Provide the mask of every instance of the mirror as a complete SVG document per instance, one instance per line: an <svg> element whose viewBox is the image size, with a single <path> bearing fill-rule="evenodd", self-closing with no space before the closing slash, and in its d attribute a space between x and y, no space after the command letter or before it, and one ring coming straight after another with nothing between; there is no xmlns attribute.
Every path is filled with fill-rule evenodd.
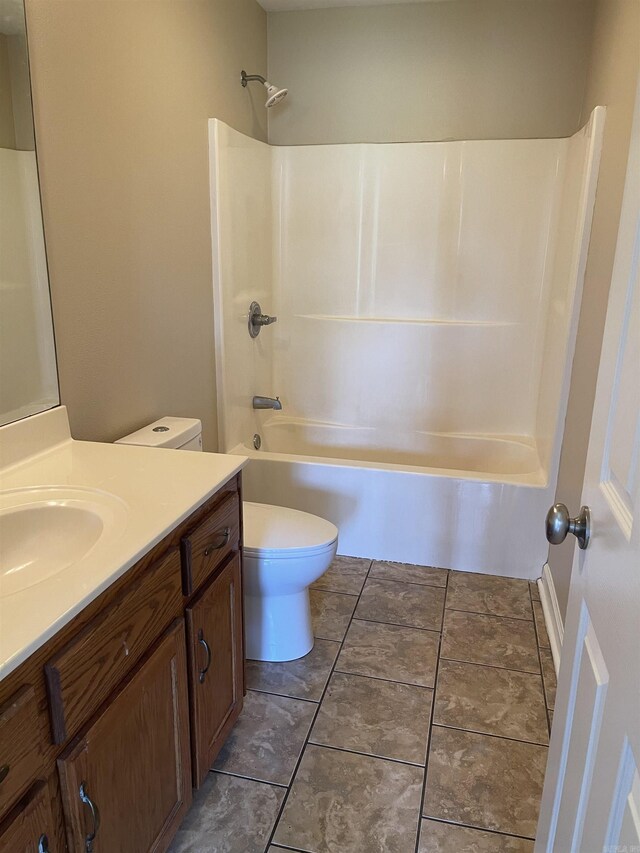
<svg viewBox="0 0 640 853"><path fill-rule="evenodd" d="M0 425L58 406L59 400L53 329L36 159L23 0L0 0Z"/></svg>

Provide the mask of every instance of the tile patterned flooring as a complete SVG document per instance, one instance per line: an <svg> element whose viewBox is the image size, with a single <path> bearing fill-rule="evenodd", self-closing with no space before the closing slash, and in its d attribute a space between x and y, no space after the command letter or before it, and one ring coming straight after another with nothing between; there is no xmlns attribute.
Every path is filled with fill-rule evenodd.
<svg viewBox="0 0 640 853"><path fill-rule="evenodd" d="M176 837L170 853L276 853L286 851L314 853L532 853L555 695L555 673L536 584L525 581L449 571L443 569L339 557L310 591L316 644L307 657L290 663L247 663L248 688L244 710Z"/></svg>

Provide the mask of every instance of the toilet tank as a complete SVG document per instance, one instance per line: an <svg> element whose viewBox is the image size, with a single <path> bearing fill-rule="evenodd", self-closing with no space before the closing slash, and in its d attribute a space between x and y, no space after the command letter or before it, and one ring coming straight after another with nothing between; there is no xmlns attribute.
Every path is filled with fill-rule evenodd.
<svg viewBox="0 0 640 853"><path fill-rule="evenodd" d="M136 431L119 439L114 443L130 444L175 449L202 451L202 425L199 419L171 417L164 417Z"/></svg>

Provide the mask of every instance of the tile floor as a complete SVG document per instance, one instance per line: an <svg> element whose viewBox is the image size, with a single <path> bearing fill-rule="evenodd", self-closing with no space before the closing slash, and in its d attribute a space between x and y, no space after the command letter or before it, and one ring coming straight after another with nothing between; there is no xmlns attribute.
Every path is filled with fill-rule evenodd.
<svg viewBox="0 0 640 853"><path fill-rule="evenodd" d="M289 850L319 853L531 853L543 781L555 691L555 674L536 584L522 581L449 571L443 569L339 557L310 591L316 644L304 659L287 663L247 663L248 690L242 714L177 835L170 853L275 853Z"/></svg>

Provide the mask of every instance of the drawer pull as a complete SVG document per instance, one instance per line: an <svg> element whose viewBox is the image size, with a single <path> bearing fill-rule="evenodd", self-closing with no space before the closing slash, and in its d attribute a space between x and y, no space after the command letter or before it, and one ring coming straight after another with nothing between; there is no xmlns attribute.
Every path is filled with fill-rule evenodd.
<svg viewBox="0 0 640 853"><path fill-rule="evenodd" d="M3 764L5 765L0 766L0 783L1 783L5 780L9 773L10 769L10 765L8 764Z"/></svg>
<svg viewBox="0 0 640 853"><path fill-rule="evenodd" d="M198 635L198 641L200 645L202 645L205 650L207 657L206 665L203 669L199 671L199 681L201 684L204 683L207 671L210 668L212 657L210 646L204 638L202 628Z"/></svg>
<svg viewBox="0 0 640 853"><path fill-rule="evenodd" d="M93 853L93 844L100 825L100 815L97 807L86 792L86 783L82 781L79 791L79 795L82 802L90 808L93 824L92 832L85 835L85 853Z"/></svg>
<svg viewBox="0 0 640 853"><path fill-rule="evenodd" d="M49 845L48 838L46 834L42 834L39 839L38 844L38 853L49 853Z"/></svg>
<svg viewBox="0 0 640 853"><path fill-rule="evenodd" d="M221 533L219 539L206 546L204 550L204 557L208 556L216 550L219 550L228 544L231 532L231 527L225 527Z"/></svg>

